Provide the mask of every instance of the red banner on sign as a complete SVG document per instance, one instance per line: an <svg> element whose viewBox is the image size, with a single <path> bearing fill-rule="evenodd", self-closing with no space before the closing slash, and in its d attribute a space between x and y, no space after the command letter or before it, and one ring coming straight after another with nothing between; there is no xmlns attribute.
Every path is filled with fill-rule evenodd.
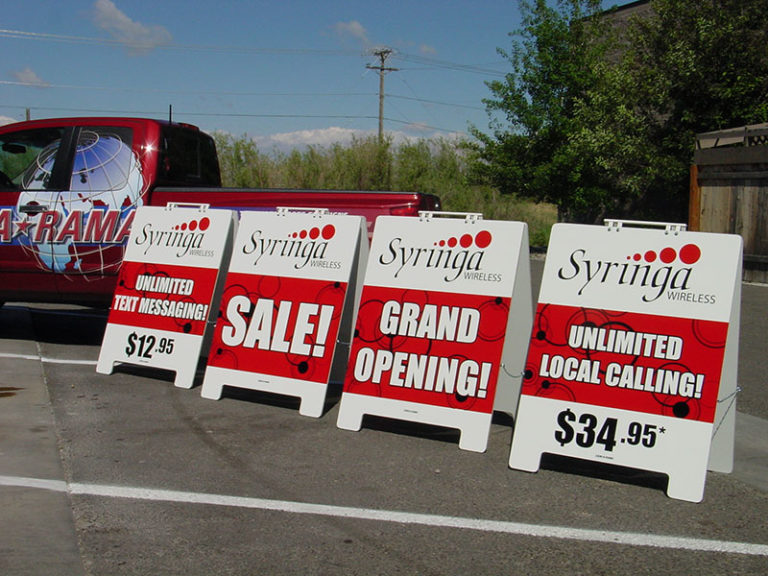
<svg viewBox="0 0 768 576"><path fill-rule="evenodd" d="M714 419L729 323L539 303L534 323L524 378L522 394L713 423Z"/></svg>
<svg viewBox="0 0 768 576"><path fill-rule="evenodd" d="M202 335L205 330L211 298L216 284L218 270L214 268L189 267L128 261L124 261L122 266L109 317L109 324L117 324L196 335Z"/></svg>
<svg viewBox="0 0 768 576"><path fill-rule="evenodd" d="M510 298L371 286L364 286L357 320L356 331L344 388L346 392L491 414L493 410L494 395L510 306Z"/></svg>
<svg viewBox="0 0 768 576"><path fill-rule="evenodd" d="M208 362L209 366L293 378L327 384L333 358L336 338L343 309L347 284L342 282L267 276L229 272L220 307L220 318L217 324Z"/></svg>

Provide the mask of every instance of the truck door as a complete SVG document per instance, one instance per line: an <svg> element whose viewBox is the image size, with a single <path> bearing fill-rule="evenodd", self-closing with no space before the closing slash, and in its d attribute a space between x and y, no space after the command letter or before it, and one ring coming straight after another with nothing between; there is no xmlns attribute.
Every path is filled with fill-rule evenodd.
<svg viewBox="0 0 768 576"><path fill-rule="evenodd" d="M135 208L141 201L144 185L140 163L132 148L133 132L130 127L84 126L65 126L50 128L30 128L0 135L0 302L4 298L17 300L26 297L35 300L73 299L111 289L110 281L118 271Z"/></svg>
<svg viewBox="0 0 768 576"><path fill-rule="evenodd" d="M58 193L57 187L61 185L62 166L60 152L64 149L72 130L64 128L42 128L21 131L0 135L0 271L3 275L3 287L10 290L17 284L22 287L32 282L31 278L53 271L52 237L45 225L45 213L53 209Z"/></svg>
<svg viewBox="0 0 768 576"><path fill-rule="evenodd" d="M116 274L120 265L135 209L140 204L144 185L140 163L132 148L133 132L130 127L98 126L80 126L74 133L71 166L67 186L59 192L56 201L57 223L53 246L55 271L62 273L57 279L61 292L73 287L66 284Z"/></svg>

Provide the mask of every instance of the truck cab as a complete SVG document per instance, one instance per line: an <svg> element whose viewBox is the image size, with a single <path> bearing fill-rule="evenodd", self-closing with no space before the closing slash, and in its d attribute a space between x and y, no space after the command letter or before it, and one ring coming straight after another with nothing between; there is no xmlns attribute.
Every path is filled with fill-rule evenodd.
<svg viewBox="0 0 768 576"><path fill-rule="evenodd" d="M370 238L378 215L416 216L423 211L440 211L440 199L435 195L402 191L325 190L222 188L215 141L195 126L147 119L110 117L106 118L72 118L29 121L0 127L0 304L5 301L60 302L101 306L110 305L136 208L144 205L199 204L230 210L275 210L283 206L359 215L366 219Z"/></svg>
<svg viewBox="0 0 768 576"><path fill-rule="evenodd" d="M0 301L22 299L29 301L100 303L109 301L120 265L135 209L146 202L149 191L156 186L221 186L214 140L193 126L136 118L72 118L29 121L0 127Z"/></svg>

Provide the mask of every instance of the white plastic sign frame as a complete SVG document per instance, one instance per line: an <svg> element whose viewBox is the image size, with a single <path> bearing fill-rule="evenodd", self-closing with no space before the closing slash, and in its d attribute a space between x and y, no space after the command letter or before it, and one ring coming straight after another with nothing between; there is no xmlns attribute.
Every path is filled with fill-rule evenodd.
<svg viewBox="0 0 768 576"><path fill-rule="evenodd" d="M232 210L209 209L208 205L170 204L164 207L144 206L137 208L112 303L96 369L97 373L112 374L116 362L175 371L174 386L190 389L194 384L197 366L212 331L217 298L223 276L219 271L228 258L237 217Z"/></svg>
<svg viewBox="0 0 768 576"><path fill-rule="evenodd" d="M479 452L486 450L493 410L514 411L526 352L509 333L515 330L527 335L532 322L528 236L526 223L483 220L480 214L423 213L420 218L384 216L377 219L337 422L338 428L359 431L365 414L459 429L459 448Z"/></svg>
<svg viewBox="0 0 768 576"><path fill-rule="evenodd" d="M220 304L220 310L202 386L201 397L216 400L221 398L224 385L301 398L300 415L320 418L324 410L329 382L342 380L345 371L363 271L368 250L365 220L358 216L331 214L325 209L280 208L277 212L247 212L242 215Z"/></svg>
<svg viewBox="0 0 768 576"><path fill-rule="evenodd" d="M707 467L728 473L732 470L741 278L742 244L741 236L690 232L680 225L610 221L603 227L557 223L552 230L530 344L509 459L510 468L536 472L543 452L662 473L669 476L668 496L698 503L703 497Z"/></svg>

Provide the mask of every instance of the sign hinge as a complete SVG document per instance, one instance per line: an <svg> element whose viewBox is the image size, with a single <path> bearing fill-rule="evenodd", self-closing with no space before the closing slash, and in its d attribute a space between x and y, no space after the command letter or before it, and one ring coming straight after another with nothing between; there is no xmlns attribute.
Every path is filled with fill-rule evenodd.
<svg viewBox="0 0 768 576"><path fill-rule="evenodd" d="M277 207L276 211L279 216L285 216L292 213L311 213L313 217L321 217L325 215L329 215L329 209L325 208L309 207L287 207L283 206L281 207Z"/></svg>
<svg viewBox="0 0 768 576"><path fill-rule="evenodd" d="M687 225L683 223L651 222L645 221L609 219L605 219L604 224L608 231L621 231L623 227L644 228L655 228L664 229L664 233L676 235L687 230Z"/></svg>
<svg viewBox="0 0 768 576"><path fill-rule="evenodd" d="M197 203L179 202L168 202L165 207L166 210L171 211L178 208L197 208L201 212L207 212L211 206L208 204Z"/></svg>
<svg viewBox="0 0 768 576"><path fill-rule="evenodd" d="M482 213L449 212L445 211L419 211L419 215L420 221L429 222L435 217L456 218L464 218L465 223L472 224L482 220L483 218Z"/></svg>

